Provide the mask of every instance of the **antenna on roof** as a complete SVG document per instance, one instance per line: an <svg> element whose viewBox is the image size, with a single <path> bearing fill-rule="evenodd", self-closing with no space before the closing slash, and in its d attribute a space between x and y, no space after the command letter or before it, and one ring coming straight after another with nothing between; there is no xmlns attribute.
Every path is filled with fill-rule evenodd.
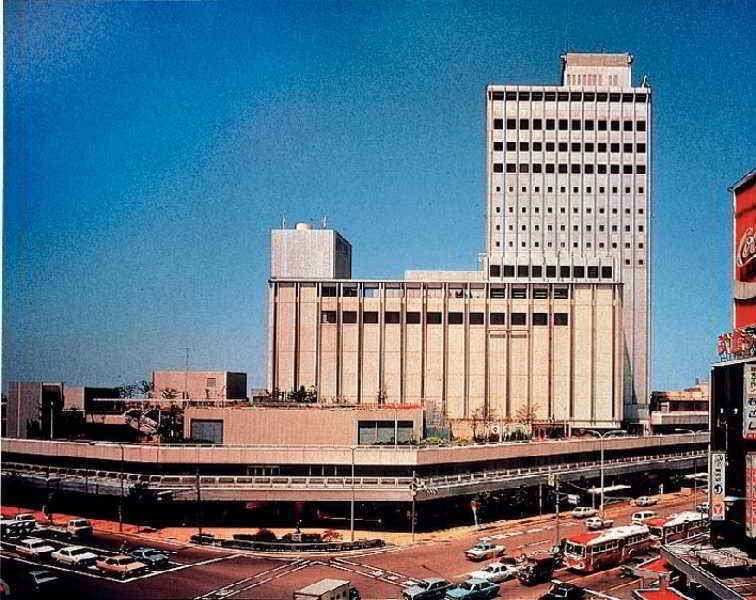
<svg viewBox="0 0 756 600"><path fill-rule="evenodd" d="M323 216L321 222L321 227L322 229L326 229L327 225L327 217L325 216Z"/></svg>
<svg viewBox="0 0 756 600"><path fill-rule="evenodd" d="M284 216L282 216L282 221L281 228L284 229L286 228L286 217Z"/></svg>

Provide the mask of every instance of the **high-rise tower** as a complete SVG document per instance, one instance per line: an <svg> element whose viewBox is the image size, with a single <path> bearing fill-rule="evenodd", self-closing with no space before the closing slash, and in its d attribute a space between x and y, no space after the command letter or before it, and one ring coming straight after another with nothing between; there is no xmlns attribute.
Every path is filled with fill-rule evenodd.
<svg viewBox="0 0 756 600"><path fill-rule="evenodd" d="M490 85L487 89L487 158L486 251L482 261L489 280L586 283L621 282L623 291L624 417L627 422L645 422L648 418L649 343L651 164L652 149L651 89L646 85L632 87L632 56L626 53L616 54L568 53L562 56L562 80L559 86Z"/></svg>

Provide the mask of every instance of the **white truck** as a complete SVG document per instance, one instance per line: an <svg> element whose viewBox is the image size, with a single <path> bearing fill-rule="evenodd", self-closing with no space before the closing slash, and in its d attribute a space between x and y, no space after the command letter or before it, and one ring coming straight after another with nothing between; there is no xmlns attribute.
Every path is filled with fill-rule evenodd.
<svg viewBox="0 0 756 600"><path fill-rule="evenodd" d="M357 589L352 586L350 582L346 580L328 579L323 579L315 583L309 585L293 593L293 600L360 600L360 595Z"/></svg>

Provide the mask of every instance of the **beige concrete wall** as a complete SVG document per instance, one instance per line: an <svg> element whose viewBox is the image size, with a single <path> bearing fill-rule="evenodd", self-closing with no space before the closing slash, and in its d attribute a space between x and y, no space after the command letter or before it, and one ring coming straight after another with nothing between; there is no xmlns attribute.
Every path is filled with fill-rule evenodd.
<svg viewBox="0 0 756 600"><path fill-rule="evenodd" d="M64 404L64 409L73 409L84 410L85 406L85 387L65 387Z"/></svg>
<svg viewBox="0 0 756 600"><path fill-rule="evenodd" d="M441 405L448 419L466 419L485 405L494 410L497 418L510 419L532 416L539 420L567 421L574 426L617 426L622 419L624 368L622 358L622 287L615 283L547 284L515 284L525 291L525 298L512 298L512 284L505 288L507 298L490 298L489 284L470 282L272 282L271 309L275 334L269 353L274 379L272 386L282 391L315 386L322 401L375 404L380 394L389 404ZM324 286L359 286L359 297L322 297L318 292ZM525 314L525 323L512 325L512 313ZM567 326L555 325L556 313L567 315ZM491 323L491 314L504 314L504 324ZM387 322L386 312L399 314L399 323ZM533 323L534 315L546 315L546 325ZM568 290L567 299L555 297L554 289ZM535 287L546 291L547 298L534 298ZM482 314L483 324L471 321L471 313ZM436 312L441 317L438 324L428 317ZM344 321L348 312L356 322ZM461 313L461 324L453 321Z"/></svg>
<svg viewBox="0 0 756 600"><path fill-rule="evenodd" d="M294 408L270 408L254 407L232 408L189 408L184 413L184 437L191 437L191 420L215 420L223 422L223 445L249 444L352 445L358 442L358 421L413 421L414 438L421 439L423 431L423 412L421 407L374 408L326 407L309 406Z"/></svg>
<svg viewBox="0 0 756 600"><path fill-rule="evenodd" d="M278 229L271 231L271 278L351 278L351 244L334 230L322 229Z"/></svg>
<svg viewBox="0 0 756 600"><path fill-rule="evenodd" d="M173 371L154 371L152 375L155 396L160 399L162 390L170 388L177 390L179 398L184 397L191 399L241 399L246 398L246 374L240 373L231 373L224 371Z"/></svg>
<svg viewBox="0 0 756 600"><path fill-rule="evenodd" d="M3 438L1 444L3 452L27 455L36 460L46 456L120 461L122 451L125 462L148 462L156 464L176 463L197 464L227 463L232 464L333 464L348 465L351 461L350 445L337 446L329 443L327 447L296 445L286 446L208 447L103 443L59 442ZM383 465L423 465L473 462L523 456L545 456L570 453L595 452L600 450L600 441L594 437L565 441L493 444L478 446L435 448L363 446L356 449L354 456L356 464ZM708 433L694 435L686 434L642 437L609 437L604 440L605 450L659 448L671 453L682 444L705 444L708 440Z"/></svg>

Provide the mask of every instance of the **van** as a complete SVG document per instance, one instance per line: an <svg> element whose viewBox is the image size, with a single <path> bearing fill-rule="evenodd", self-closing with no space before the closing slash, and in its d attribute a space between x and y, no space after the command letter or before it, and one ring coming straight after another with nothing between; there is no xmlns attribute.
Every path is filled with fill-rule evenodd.
<svg viewBox="0 0 756 600"><path fill-rule="evenodd" d="M32 523L36 526L36 519L32 513L20 513L15 516L15 520L20 521L24 521Z"/></svg>
<svg viewBox="0 0 756 600"><path fill-rule="evenodd" d="M632 524L643 525L645 520L653 518L658 516L656 512L649 510L644 510L633 513L631 519Z"/></svg>
<svg viewBox="0 0 756 600"><path fill-rule="evenodd" d="M83 519L72 519L67 522L66 530L68 534L73 537L83 537L92 535L93 531L93 528L89 520Z"/></svg>
<svg viewBox="0 0 756 600"><path fill-rule="evenodd" d="M315 583L309 585L293 593L293 600L360 600L360 595L357 589L352 586L348 580L323 579Z"/></svg>

